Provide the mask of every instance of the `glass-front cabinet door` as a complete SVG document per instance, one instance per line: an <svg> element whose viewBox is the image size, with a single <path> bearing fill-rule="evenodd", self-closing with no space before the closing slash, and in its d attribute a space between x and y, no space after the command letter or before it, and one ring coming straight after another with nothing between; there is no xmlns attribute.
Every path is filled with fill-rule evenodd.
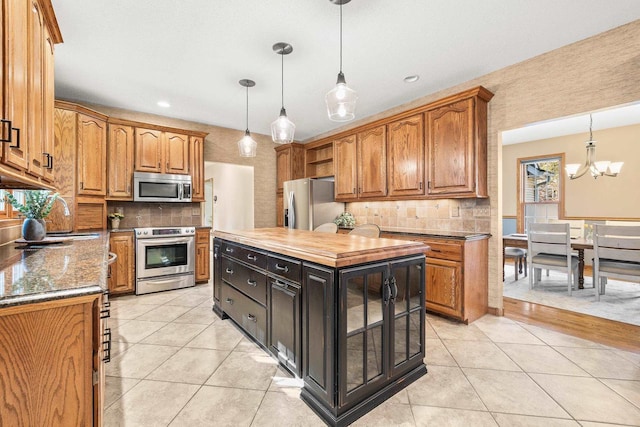
<svg viewBox="0 0 640 427"><path fill-rule="evenodd" d="M390 309L393 314L390 341L392 360L390 376L402 374L416 365L412 362L417 359L422 360L424 356L424 333L425 299L421 290L421 286L425 273L424 257L412 259L391 263L390 285L391 289Z"/></svg>
<svg viewBox="0 0 640 427"><path fill-rule="evenodd" d="M346 269L341 272L341 301L342 305L339 316L339 342L346 347L346 351L341 352L338 371L343 374L339 374L339 406L357 401L368 394L372 388L379 388L379 383L384 382L387 376L386 368L387 364L385 350L388 346L387 318L390 290L386 283L388 264L382 263L369 266Z"/></svg>

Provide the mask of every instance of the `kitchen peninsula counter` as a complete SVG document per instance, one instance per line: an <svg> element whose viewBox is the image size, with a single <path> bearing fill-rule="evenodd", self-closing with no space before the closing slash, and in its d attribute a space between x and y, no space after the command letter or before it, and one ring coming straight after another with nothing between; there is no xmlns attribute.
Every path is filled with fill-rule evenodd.
<svg viewBox="0 0 640 427"><path fill-rule="evenodd" d="M0 246L0 275L4 283L0 288L0 309L11 306L34 303L92 294L100 293L107 288L108 232L98 232L90 236L72 236L60 236L50 235L51 238L60 237L67 240L61 243L27 246L13 242Z"/></svg>
<svg viewBox="0 0 640 427"><path fill-rule="evenodd" d="M333 426L347 426L426 373L425 358L425 253L430 246L416 241L358 236L276 228L266 228L237 231L214 231L214 253L213 310L222 318L230 318L284 367L305 381L300 396L324 421Z"/></svg>

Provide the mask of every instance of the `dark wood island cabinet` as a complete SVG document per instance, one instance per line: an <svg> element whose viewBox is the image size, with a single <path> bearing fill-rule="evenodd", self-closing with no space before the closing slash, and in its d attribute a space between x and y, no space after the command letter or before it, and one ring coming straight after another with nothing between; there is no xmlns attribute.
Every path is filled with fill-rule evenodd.
<svg viewBox="0 0 640 427"><path fill-rule="evenodd" d="M348 425L415 380L426 373L424 332L425 324L425 252L428 248L423 243L390 239L378 239L277 228L227 232L216 231L214 245L214 311L223 318L229 317L287 369L304 380L301 398L328 424L337 426Z"/></svg>

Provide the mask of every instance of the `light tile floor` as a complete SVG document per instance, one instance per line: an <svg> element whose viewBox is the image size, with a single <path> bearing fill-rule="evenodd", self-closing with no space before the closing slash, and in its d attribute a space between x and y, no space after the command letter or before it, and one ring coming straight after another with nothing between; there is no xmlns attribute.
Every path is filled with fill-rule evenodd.
<svg viewBox="0 0 640 427"><path fill-rule="evenodd" d="M600 426L619 425L640 426L640 354L622 351L541 328L518 323L506 318L487 316L467 326L428 314L426 328L427 374L356 422L356 426ZM213 315L210 284L192 288L149 295L112 298L113 353L111 362L106 367L105 426L323 426L323 422L299 399L300 383L278 367L274 360L248 339L228 320L222 321Z"/></svg>

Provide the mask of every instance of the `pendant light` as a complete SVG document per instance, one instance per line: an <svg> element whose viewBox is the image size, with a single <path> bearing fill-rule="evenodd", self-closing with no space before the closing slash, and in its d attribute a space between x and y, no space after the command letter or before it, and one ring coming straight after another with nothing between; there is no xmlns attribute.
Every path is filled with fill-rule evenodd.
<svg viewBox="0 0 640 427"><path fill-rule="evenodd" d="M244 137L240 140L238 142L239 153L241 157L255 157L256 153L257 143L251 136L248 125L248 109L249 111L248 102L248 91L249 87L255 86L255 82L249 79L243 79L239 81L240 85L246 88L246 128Z"/></svg>
<svg viewBox="0 0 640 427"><path fill-rule="evenodd" d="M275 143L282 144L290 143L294 140L295 128L295 124L288 119L284 105L284 67L283 69L284 55L290 54L293 49L291 45L284 42L273 44L273 51L280 55L281 55L281 87L282 91L281 96L281 108L279 117L271 124L271 128L272 138Z"/></svg>
<svg viewBox="0 0 640 427"><path fill-rule="evenodd" d="M355 110L357 98L356 92L347 86L345 78L342 69L342 5L350 2L352 0L328 0L340 6L340 70L338 74L336 86L328 92L325 98L329 119L338 122L345 122L355 119Z"/></svg>

